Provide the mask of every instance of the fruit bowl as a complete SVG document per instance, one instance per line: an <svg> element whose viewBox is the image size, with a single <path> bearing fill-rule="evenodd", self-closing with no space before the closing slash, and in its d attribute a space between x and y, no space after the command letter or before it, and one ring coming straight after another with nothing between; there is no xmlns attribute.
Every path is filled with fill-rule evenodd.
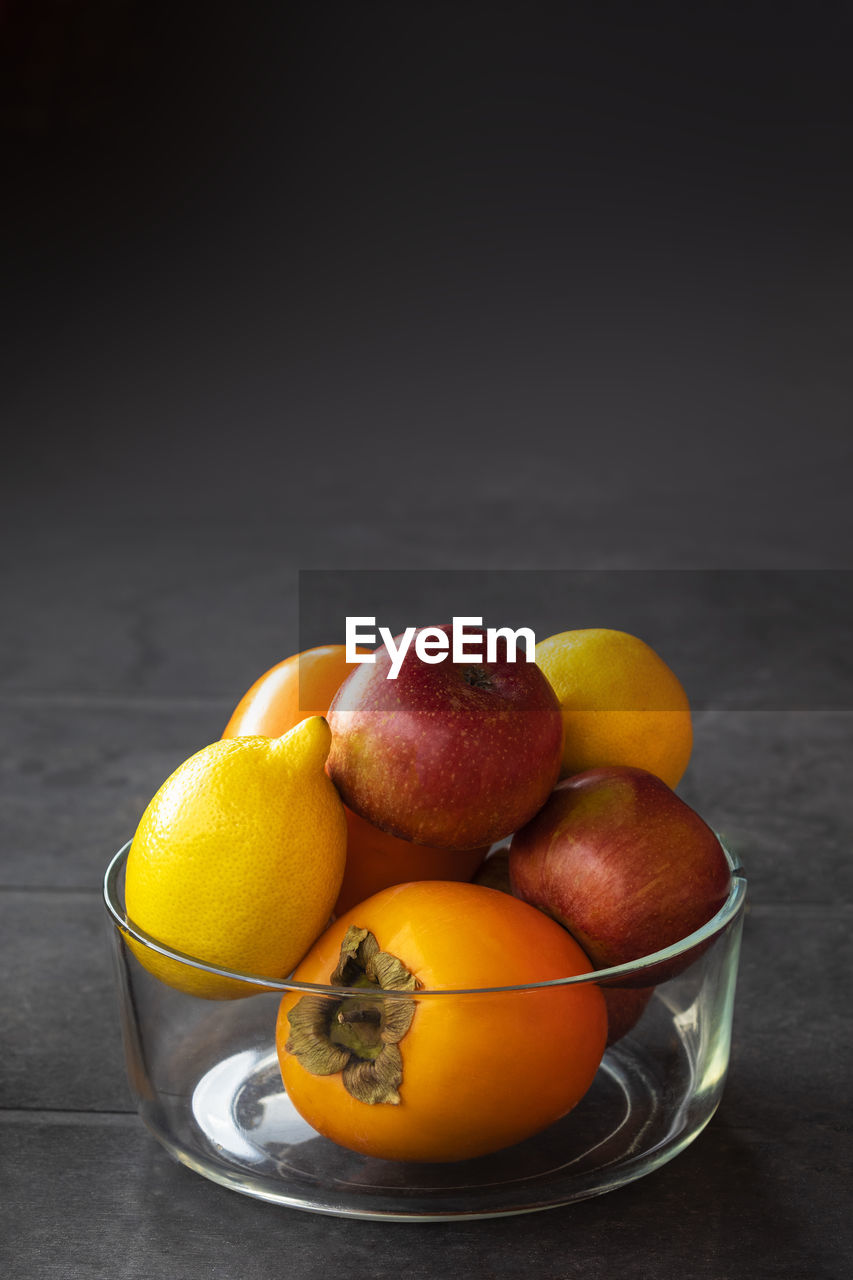
<svg viewBox="0 0 853 1280"><path fill-rule="evenodd" d="M275 1045L276 1018L283 995L296 991L334 1001L342 991L218 969L162 945L132 922L124 907L124 873L129 844L116 853L105 874L104 896L111 923L128 1082L143 1122L173 1158L217 1183L251 1196L290 1207L344 1217L418 1221L495 1217L547 1209L607 1192L656 1170L692 1142L712 1117L720 1101L727 1071L746 881L738 862L727 850L732 882L726 903L706 925L669 948L626 965L539 986L597 983L607 996L616 1035L616 1017L625 1017L623 1033L609 1045L591 1087L574 1109L544 1131L493 1154L449 1163L409 1163L360 1156L320 1136L295 1110L283 1086ZM437 1004L450 1019L479 1017L507 1029L509 1053L514 1012L533 996L534 986L456 991L420 991L396 995L397 1000ZM164 984L138 959L151 951L186 968L189 978L201 972L236 981L246 998L210 1000ZM644 998L644 975L678 971Z"/></svg>

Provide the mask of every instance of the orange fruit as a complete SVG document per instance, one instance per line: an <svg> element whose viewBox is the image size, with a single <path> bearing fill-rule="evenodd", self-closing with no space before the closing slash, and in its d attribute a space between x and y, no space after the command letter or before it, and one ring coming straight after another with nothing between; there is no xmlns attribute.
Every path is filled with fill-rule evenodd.
<svg viewBox="0 0 853 1280"><path fill-rule="evenodd" d="M374 826L344 806L348 830L347 855L342 886L334 911L337 916L384 888L407 881L427 880L470 881L489 849L450 851L415 844L396 837Z"/></svg>
<svg viewBox="0 0 853 1280"><path fill-rule="evenodd" d="M237 704L223 733L223 738L247 735L281 736L307 717L317 715L325 716L334 695L342 682L358 665L345 662L345 645L325 645L297 653L277 664L258 678Z"/></svg>
<svg viewBox="0 0 853 1280"><path fill-rule="evenodd" d="M259 734L272 737L282 735L310 714L325 716L338 687L357 665L345 662L345 645L324 645L298 653L275 665L255 682L236 706L222 737ZM457 853L416 845L382 831L345 808L348 827L347 859L340 894L334 909L336 915L386 886L419 879L469 880L485 855L485 849Z"/></svg>
<svg viewBox="0 0 853 1280"><path fill-rule="evenodd" d="M564 738L561 778L600 766L631 766L646 769L674 788L683 775L691 756L693 737L691 711L685 691L676 675L651 647L637 637L618 630L597 628L565 631L537 643L535 660L553 687L562 707Z"/></svg>

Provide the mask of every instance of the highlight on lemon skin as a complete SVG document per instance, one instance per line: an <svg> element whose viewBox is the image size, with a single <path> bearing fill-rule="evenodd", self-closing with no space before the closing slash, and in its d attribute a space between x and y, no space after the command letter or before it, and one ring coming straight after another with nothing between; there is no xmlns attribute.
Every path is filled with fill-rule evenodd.
<svg viewBox="0 0 853 1280"><path fill-rule="evenodd" d="M331 740L328 723L320 716L307 718L280 738L250 736L219 740L191 756L166 780L146 808L132 842L127 863L125 897L130 920L162 944L217 967L279 980L287 976L326 926L343 880L347 834L343 805L324 768ZM262 988L192 968L129 939L133 952L145 968L166 984L196 996L223 1000L253 994Z"/></svg>
<svg viewBox="0 0 853 1280"><path fill-rule="evenodd" d="M680 680L662 658L644 641L626 632L602 628L563 631L536 644L536 662L552 686L560 702L564 728L561 778L602 766L630 766L646 769L674 788L681 779L692 755L693 734L690 704Z"/></svg>

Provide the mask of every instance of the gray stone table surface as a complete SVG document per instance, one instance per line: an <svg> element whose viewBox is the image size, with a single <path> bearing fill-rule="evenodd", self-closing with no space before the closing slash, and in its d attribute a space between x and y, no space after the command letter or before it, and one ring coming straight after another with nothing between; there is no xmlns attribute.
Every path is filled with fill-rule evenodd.
<svg viewBox="0 0 853 1280"><path fill-rule="evenodd" d="M630 1280L837 1280L850 1274L853 745L850 284L853 278L845 17L831 5L819 21L717 8L697 29L628 6L620 23L554 6L467 5L271 6L288 16L236 20L233 8L149 5L14 6L5 44L20 56L3 81L4 225L3 457L0 504L0 1271L8 1280L259 1280L268 1277L618 1276ZM137 1119L126 1081L100 878L157 787L185 756L218 737L236 700L259 674L307 640L340 639L340 595L306 571L404 570L401 611L425 599L427 569L481 574L491 606L512 608L511 574L538 575L537 626L639 625L664 655L677 655L698 690L694 756L679 790L740 852L750 881L729 1076L719 1113L682 1155L629 1188L526 1217L416 1225L324 1218L235 1195L172 1161ZM721 608L733 572L753 600ZM678 584L660 594L661 570L685 574Z"/></svg>

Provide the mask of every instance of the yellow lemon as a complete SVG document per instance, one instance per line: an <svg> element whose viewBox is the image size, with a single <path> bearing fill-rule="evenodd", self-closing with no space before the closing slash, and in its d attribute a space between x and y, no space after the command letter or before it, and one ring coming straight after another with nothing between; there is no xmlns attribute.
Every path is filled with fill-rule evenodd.
<svg viewBox="0 0 853 1280"><path fill-rule="evenodd" d="M564 742L561 776L565 777L593 767L618 765L645 768L674 788L685 771L691 755L693 738L691 713L687 695L675 674L650 646L637 637L621 631L595 628L567 631L542 640L536 647L536 662L556 692L563 712Z"/></svg>
<svg viewBox="0 0 853 1280"><path fill-rule="evenodd" d="M241 736L213 743L184 762L161 787L146 808L132 842L126 869L125 900L130 920L165 946L221 968L278 979L287 976L326 926L341 886L348 835L343 805L324 768L332 737L326 719L317 716L302 721L282 737ZM141 963L165 983L195 995L211 998L231 998L252 994L259 989L192 968L127 939Z"/></svg>

